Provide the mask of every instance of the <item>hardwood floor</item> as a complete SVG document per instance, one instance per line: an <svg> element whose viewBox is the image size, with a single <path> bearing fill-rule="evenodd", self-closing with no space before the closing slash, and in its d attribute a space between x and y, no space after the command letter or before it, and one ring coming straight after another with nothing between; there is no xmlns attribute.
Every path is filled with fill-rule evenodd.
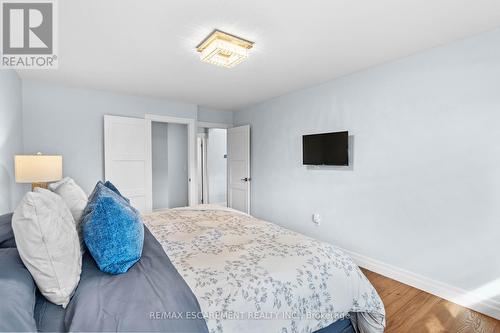
<svg viewBox="0 0 500 333"><path fill-rule="evenodd" d="M500 321L460 306L440 298L370 271L362 269L365 274L377 290L385 305L387 322L386 333L482 333L500 333Z"/></svg>

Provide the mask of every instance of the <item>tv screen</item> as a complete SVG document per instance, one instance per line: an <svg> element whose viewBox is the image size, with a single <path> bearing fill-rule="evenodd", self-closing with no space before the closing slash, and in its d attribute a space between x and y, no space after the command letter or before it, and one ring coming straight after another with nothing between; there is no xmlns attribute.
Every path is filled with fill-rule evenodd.
<svg viewBox="0 0 500 333"><path fill-rule="evenodd" d="M338 132L318 134L308 135L303 135L303 165L329 165L348 166L348 134L347 130L342 132Z"/></svg>

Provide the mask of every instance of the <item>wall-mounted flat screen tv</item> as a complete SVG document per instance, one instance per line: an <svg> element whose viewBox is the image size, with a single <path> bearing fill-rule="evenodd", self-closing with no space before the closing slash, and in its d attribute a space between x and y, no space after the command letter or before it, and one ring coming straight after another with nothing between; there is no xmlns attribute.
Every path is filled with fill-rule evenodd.
<svg viewBox="0 0 500 333"><path fill-rule="evenodd" d="M348 131L344 131L342 132L337 132L317 134L307 135L303 135L303 165L321 165L344 166L348 166Z"/></svg>

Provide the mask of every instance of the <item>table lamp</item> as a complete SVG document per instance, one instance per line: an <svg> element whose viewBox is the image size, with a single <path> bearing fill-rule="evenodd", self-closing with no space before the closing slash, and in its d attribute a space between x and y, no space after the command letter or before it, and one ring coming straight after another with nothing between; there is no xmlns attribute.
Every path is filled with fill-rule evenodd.
<svg viewBox="0 0 500 333"><path fill-rule="evenodd" d="M40 152L35 155L15 155L15 180L19 183L32 183L32 190L36 187L47 188L47 183L50 182L62 179L62 156L56 155L42 155Z"/></svg>

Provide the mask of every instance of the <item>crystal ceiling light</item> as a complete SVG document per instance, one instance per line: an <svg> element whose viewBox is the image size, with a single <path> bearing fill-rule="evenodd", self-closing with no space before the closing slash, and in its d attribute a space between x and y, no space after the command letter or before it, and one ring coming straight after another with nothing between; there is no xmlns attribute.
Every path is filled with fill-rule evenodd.
<svg viewBox="0 0 500 333"><path fill-rule="evenodd" d="M229 68L233 67L245 60L248 56L248 51L252 48L254 43L219 30L214 30L211 34L204 39L197 47L197 51L200 52L200 59L205 62L219 66Z"/></svg>

